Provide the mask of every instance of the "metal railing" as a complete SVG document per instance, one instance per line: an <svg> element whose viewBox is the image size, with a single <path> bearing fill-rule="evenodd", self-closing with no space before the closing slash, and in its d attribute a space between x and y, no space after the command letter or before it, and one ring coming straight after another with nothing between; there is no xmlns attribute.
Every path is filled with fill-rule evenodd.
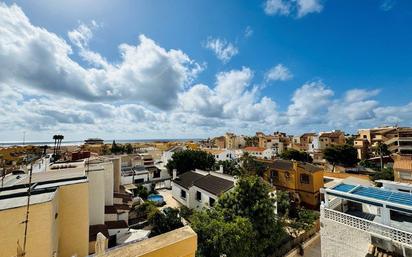
<svg viewBox="0 0 412 257"><path fill-rule="evenodd" d="M400 230L396 228L391 227L371 221L350 215L321 206L321 217L332 220L339 223L353 227L360 230L379 235L403 244L412 245L412 233Z"/></svg>

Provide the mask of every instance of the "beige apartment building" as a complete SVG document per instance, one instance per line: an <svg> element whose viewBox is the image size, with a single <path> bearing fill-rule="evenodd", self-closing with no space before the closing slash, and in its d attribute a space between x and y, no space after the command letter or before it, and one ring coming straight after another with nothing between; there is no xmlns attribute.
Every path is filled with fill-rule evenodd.
<svg viewBox="0 0 412 257"><path fill-rule="evenodd" d="M412 154L412 128L406 127L400 127L393 126L389 127L385 127L366 129L362 129L358 131L358 135L354 142L354 144L358 151L358 159L366 159L369 155L374 154L374 147L376 147L378 143L383 143L387 145L388 149L391 153L402 154Z"/></svg>
<svg viewBox="0 0 412 257"><path fill-rule="evenodd" d="M339 130L333 130L335 131L327 132L321 132L319 136L319 148L322 149L322 150L335 145L340 145L345 144L346 140L344 132Z"/></svg>
<svg viewBox="0 0 412 257"><path fill-rule="evenodd" d="M2 234L0 242L0 256L16 256L24 250L26 256L35 257L41 257L56 256L61 257L84 256L88 254L89 209L88 198L89 190L87 178L83 172L75 169L64 172L57 170L33 174L31 188L28 182L28 175L23 173L16 173L7 177L7 182L0 191L0 230ZM27 204L29 193L29 187L31 192L29 209L28 222L26 222ZM26 240L26 248L24 249L24 240ZM27 224L27 234L24 233Z"/></svg>
<svg viewBox="0 0 412 257"><path fill-rule="evenodd" d="M291 142L290 138L285 134L287 133L277 132L273 133L273 135L271 134L267 135L261 132L257 132L256 135L257 136L259 140L259 144L257 145L261 148L268 149L276 149L277 153L280 154L289 146Z"/></svg>

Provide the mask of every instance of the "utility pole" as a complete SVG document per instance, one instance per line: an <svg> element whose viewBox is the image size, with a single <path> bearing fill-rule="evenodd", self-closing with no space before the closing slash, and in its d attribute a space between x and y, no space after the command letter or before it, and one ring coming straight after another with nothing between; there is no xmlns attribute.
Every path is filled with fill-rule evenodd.
<svg viewBox="0 0 412 257"><path fill-rule="evenodd" d="M29 174L29 185L27 202L26 211L26 219L22 222L25 224L24 237L23 248L23 252L22 256L25 256L26 254L27 233L28 228L29 216L30 204L30 200L32 188L32 172L33 164L31 163Z"/></svg>

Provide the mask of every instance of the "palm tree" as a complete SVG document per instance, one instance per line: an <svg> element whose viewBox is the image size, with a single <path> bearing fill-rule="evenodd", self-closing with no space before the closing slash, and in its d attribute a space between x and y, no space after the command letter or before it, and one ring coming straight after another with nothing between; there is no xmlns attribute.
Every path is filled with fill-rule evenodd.
<svg viewBox="0 0 412 257"><path fill-rule="evenodd" d="M58 136L59 135L53 135L54 144L53 155L57 154L56 153L56 147Z"/></svg>

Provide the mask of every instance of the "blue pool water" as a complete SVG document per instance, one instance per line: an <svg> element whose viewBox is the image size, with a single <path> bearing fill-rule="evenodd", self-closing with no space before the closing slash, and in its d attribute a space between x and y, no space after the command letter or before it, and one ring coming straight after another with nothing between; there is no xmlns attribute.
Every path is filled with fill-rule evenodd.
<svg viewBox="0 0 412 257"><path fill-rule="evenodd" d="M156 194L151 194L148 196L148 200L152 201L156 203L163 203L164 201L164 200L163 196Z"/></svg>

